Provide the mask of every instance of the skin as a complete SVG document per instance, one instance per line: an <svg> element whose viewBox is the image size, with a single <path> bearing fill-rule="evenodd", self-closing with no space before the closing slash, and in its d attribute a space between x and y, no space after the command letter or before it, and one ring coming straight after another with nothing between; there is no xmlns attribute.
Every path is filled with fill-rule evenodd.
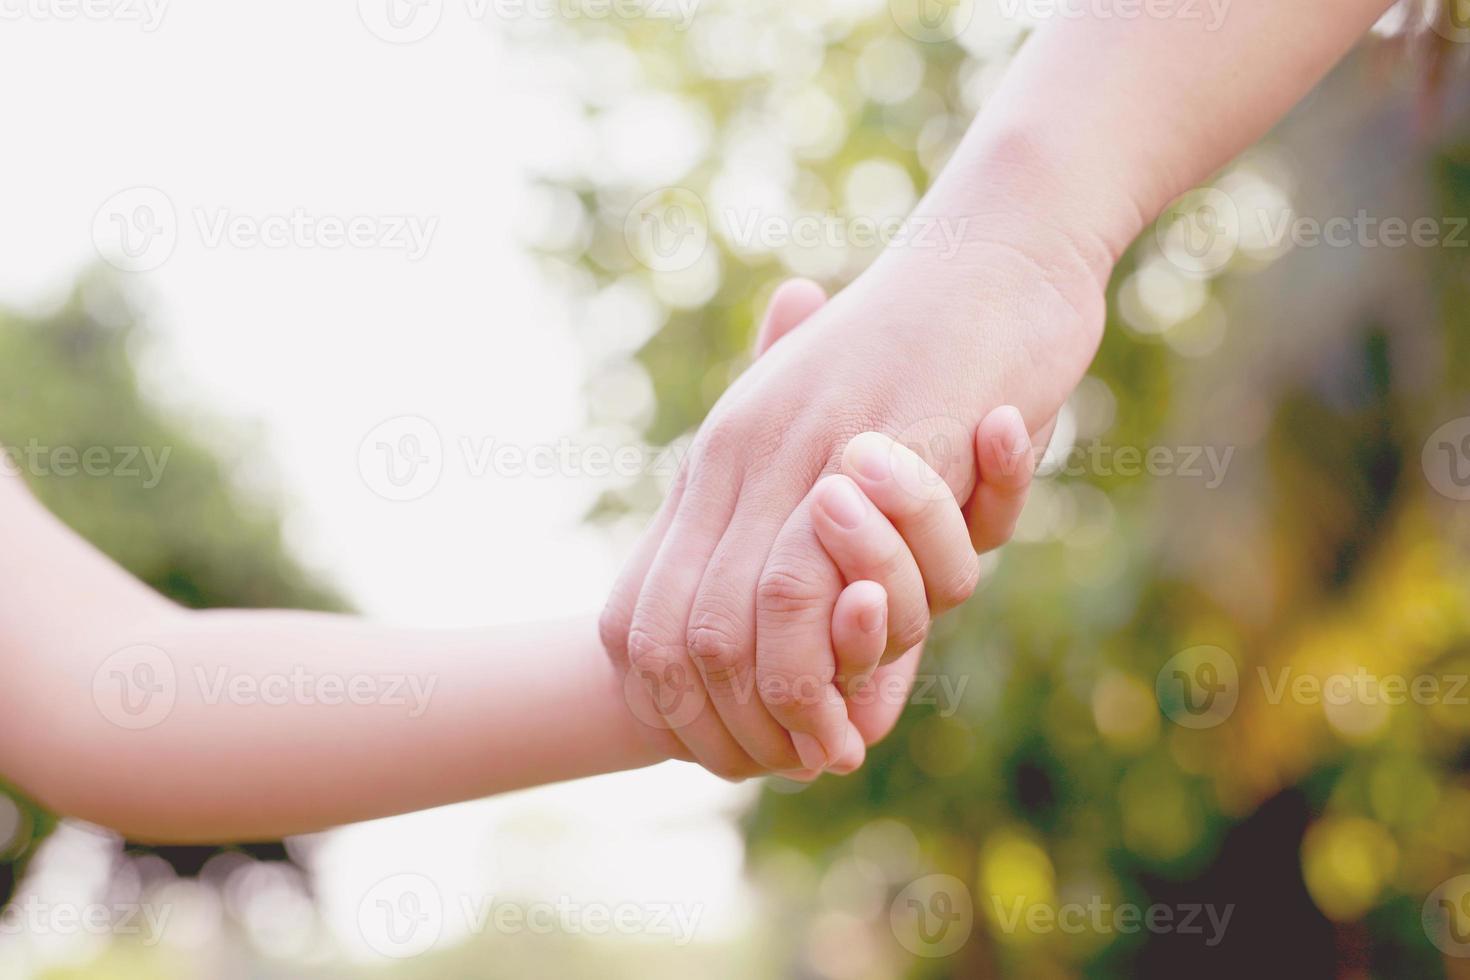
<svg viewBox="0 0 1470 980"><path fill-rule="evenodd" d="M192 611L175 606L143 585L46 512L16 477L0 479L0 655L8 669L0 694L0 773L54 812L110 827L136 840L187 843L268 839L588 775L649 765L667 758L648 737L661 717L636 706L644 678L615 668L604 656L591 621L452 631L391 628L353 617L289 611ZM847 584L834 583L826 632L843 670L871 672L887 644L888 601L881 564L914 562L893 523L860 494L858 517L823 535ZM871 730L853 729L837 758L816 760L839 774L861 766ZM948 497L933 500L934 521L963 526L957 505ZM890 697L870 714L890 726L904 705ZM779 318L768 324L770 342L798 321ZM791 778L814 779L822 766L796 764ZM879 482L869 491L886 500L895 491Z"/></svg>
<svg viewBox="0 0 1470 980"><path fill-rule="evenodd" d="M919 449L971 513L996 497L983 488L986 452L940 452L936 447L964 446L998 404L1014 404L1031 433L1039 433L1060 409L1096 352L1103 323L1105 285L1121 252L1166 205L1260 137L1330 69L1387 9L1390 0L1235 0L1220 23L1182 17L1107 17L1086 9L1038 28L914 215L963 230L963 244L952 256L914 247L892 249L733 385L707 418L662 510L636 548L600 620L601 637L613 661L701 679L717 712L671 727L662 749L734 778L790 767L818 747L827 759L841 750L848 720L867 731L858 706L845 714L824 687L803 698L789 693L805 679L821 676L832 655L824 617L841 576L820 545L809 490L820 477L844 469L849 441L864 430L884 431ZM970 581L925 575L927 609L898 594L891 598L888 651L907 650L923 638L929 617L964 600ZM896 518L922 572L929 540ZM977 545L1005 539L984 530L973 534Z"/></svg>

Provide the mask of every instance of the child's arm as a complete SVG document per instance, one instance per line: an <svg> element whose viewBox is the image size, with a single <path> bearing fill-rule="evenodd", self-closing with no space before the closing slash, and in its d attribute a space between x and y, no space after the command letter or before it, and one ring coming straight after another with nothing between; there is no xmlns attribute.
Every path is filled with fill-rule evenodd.
<svg viewBox="0 0 1470 980"><path fill-rule="evenodd" d="M42 509L15 478L0 480L0 659L7 680L0 688L0 772L47 807L145 840L189 842L269 838L662 761L646 723L629 709L648 678L626 679L603 655L592 621L455 631L389 628L347 616L285 611L187 611L161 599ZM862 624L886 621L886 594L869 581L832 595L831 627L838 655L852 659L872 635ZM849 771L862 761L862 738L855 739L839 771Z"/></svg>
<svg viewBox="0 0 1470 980"><path fill-rule="evenodd" d="M181 841L272 837L658 761L626 706L621 680L603 656L591 620L553 625L450 631L387 628L349 617L297 612L183 610L161 599L55 520L14 480L0 478L0 659L7 680L0 688L0 773L59 813L101 823L142 839Z"/></svg>

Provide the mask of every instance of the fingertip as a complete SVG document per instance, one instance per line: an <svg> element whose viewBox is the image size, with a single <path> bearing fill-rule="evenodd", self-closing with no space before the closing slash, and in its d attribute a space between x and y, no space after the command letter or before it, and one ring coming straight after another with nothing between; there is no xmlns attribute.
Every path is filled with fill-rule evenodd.
<svg viewBox="0 0 1470 980"><path fill-rule="evenodd" d="M827 755L820 742L815 736L800 732L791 732L791 739L803 766L808 770L822 771L827 764Z"/></svg>
<svg viewBox="0 0 1470 980"><path fill-rule="evenodd" d="M811 278L798 276L787 279L779 285L773 295L772 305L785 304L785 309L795 308L807 313L824 304L828 298L825 288Z"/></svg>
<svg viewBox="0 0 1470 980"><path fill-rule="evenodd" d="M811 279L795 278L782 282L773 293L757 336L756 352L758 356L762 355L776 342L799 325L824 305L828 298L823 287Z"/></svg>
<svg viewBox="0 0 1470 980"><path fill-rule="evenodd" d="M849 586L856 612L856 622L860 631L865 634L882 633L886 628L888 599L886 590L879 583L870 581L859 581Z"/></svg>
<svg viewBox="0 0 1470 980"><path fill-rule="evenodd" d="M839 596L833 617L832 633L833 647L838 669L838 684L850 696L856 684L863 682L878 665L887 646L889 596L882 585L874 581L860 580L847 586Z"/></svg>
<svg viewBox="0 0 1470 980"><path fill-rule="evenodd" d="M880 583L869 580L860 580L847 585L840 594L834 609L833 637L843 642L850 637L858 639L885 632L888 608L888 593ZM839 659L851 643L838 642Z"/></svg>
<svg viewBox="0 0 1470 980"><path fill-rule="evenodd" d="M856 478L876 482L886 480L893 472L893 453L896 443L890 437L878 432L869 431L858 434L849 441L843 452L843 472Z"/></svg>
<svg viewBox="0 0 1470 980"><path fill-rule="evenodd" d="M859 769L865 761L866 755L866 746L863 736L854 723L848 720L842 756L827 769L835 775L847 775Z"/></svg>
<svg viewBox="0 0 1470 980"><path fill-rule="evenodd" d="M821 479L814 489L815 509L824 517L844 530L856 530L862 523L867 513L867 499L854 481L844 474L831 474Z"/></svg>
<svg viewBox="0 0 1470 980"><path fill-rule="evenodd" d="M1021 489L1029 485L1035 467L1030 436L1019 410L1013 406L1003 405L988 414L976 431L977 457L981 462L981 480L996 487L1012 489Z"/></svg>

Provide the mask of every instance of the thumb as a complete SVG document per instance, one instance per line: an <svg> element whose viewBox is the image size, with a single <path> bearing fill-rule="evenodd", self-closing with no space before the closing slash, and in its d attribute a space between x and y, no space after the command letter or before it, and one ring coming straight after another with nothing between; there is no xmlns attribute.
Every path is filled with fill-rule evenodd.
<svg viewBox="0 0 1470 980"><path fill-rule="evenodd" d="M773 294L758 332L756 343L756 357L760 357L776 342L821 308L827 301L827 296L823 288L811 279L793 278L782 283Z"/></svg>

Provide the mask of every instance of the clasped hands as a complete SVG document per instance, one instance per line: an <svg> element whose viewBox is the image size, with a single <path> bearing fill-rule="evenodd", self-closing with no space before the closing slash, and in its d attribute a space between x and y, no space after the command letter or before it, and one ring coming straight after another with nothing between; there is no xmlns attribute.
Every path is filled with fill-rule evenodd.
<svg viewBox="0 0 1470 980"><path fill-rule="evenodd" d="M886 307L858 283L828 302L819 286L793 279L775 291L757 338L757 362L727 391L699 431L658 514L636 547L599 621L603 645L626 677L629 703L661 755L694 761L728 780L776 772L800 780L858 769L870 747L895 726L913 682L932 617L969 599L979 580L978 554L1009 540L1028 490L1036 461L1032 441L1044 445L1051 423L1095 349L1095 339L1020 399L998 399L1040 363L1033 351L1024 365L1004 364L980 343L974 323L942 326L929 336L909 336L902 324L924 319L924 309ZM1048 289L1028 290L997 279L997 318L985 338L1017 359L1010 338L1025 334L1031 320L1075 316L1079 306Z"/></svg>

